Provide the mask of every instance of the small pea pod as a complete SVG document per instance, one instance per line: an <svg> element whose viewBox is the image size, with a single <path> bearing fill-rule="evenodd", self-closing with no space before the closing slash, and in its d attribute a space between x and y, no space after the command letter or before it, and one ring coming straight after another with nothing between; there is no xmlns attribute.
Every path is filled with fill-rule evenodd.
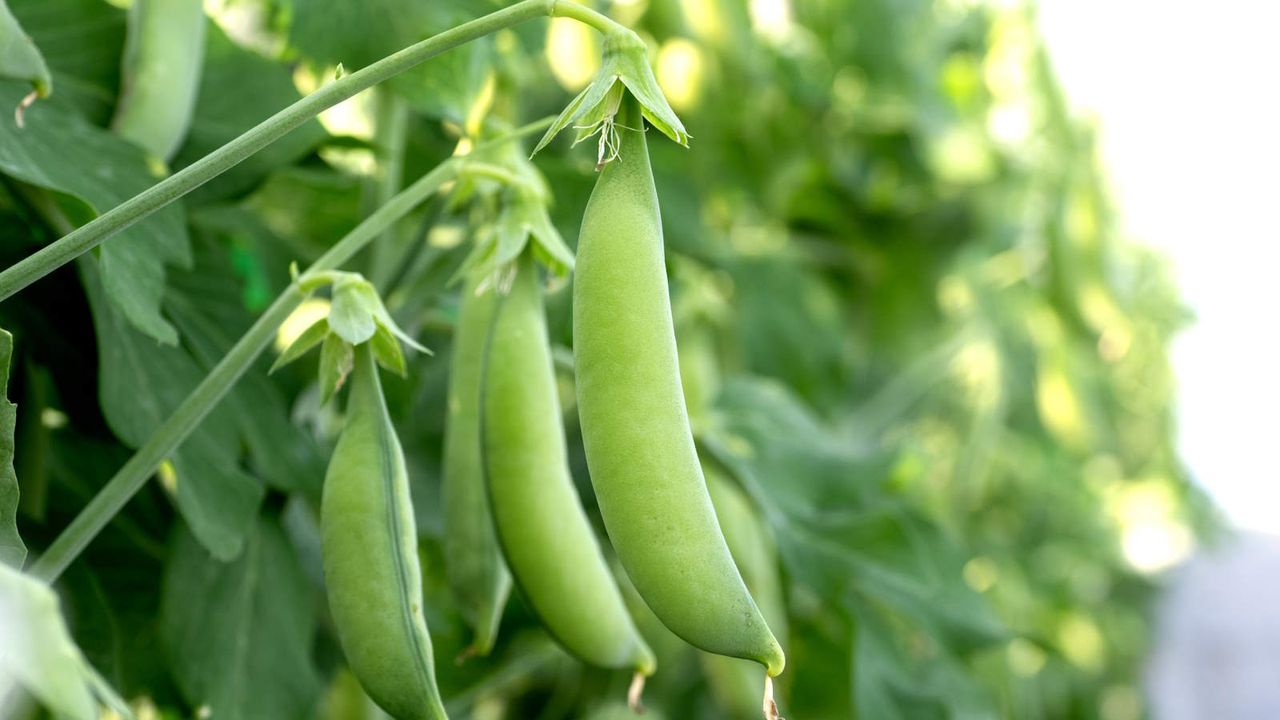
<svg viewBox="0 0 1280 720"><path fill-rule="evenodd" d="M171 159L186 138L197 98L204 55L206 20L201 0L134 0L129 12L129 28L122 72L123 91L112 124L113 130L166 162Z"/></svg>
<svg viewBox="0 0 1280 720"><path fill-rule="evenodd" d="M484 477L480 425L481 368L494 306L494 290L477 293L477 282L469 281L463 290L459 318L453 344L448 391L447 421L444 441L442 491L445 530L444 549L448 579L455 598L476 633L467 654L485 655L491 650L512 583L494 531Z"/></svg>
<svg viewBox="0 0 1280 720"><path fill-rule="evenodd" d="M569 651L588 663L606 667L635 669L639 677L654 672L654 656L637 631L575 491L570 473L540 288L530 249L525 250L517 262L517 272L509 293L499 301L489 339L485 365L482 420L486 473L495 526L514 580L550 634Z"/></svg>
<svg viewBox="0 0 1280 720"><path fill-rule="evenodd" d="M616 157L604 167L586 208L578 245L573 304L573 326L578 405L588 464L605 525L623 567L650 608L675 634L706 651L758 661L772 677L783 671L785 656L742 580L720 530L698 461L682 392L665 267L660 213L638 105L629 97L623 101L616 122Z"/></svg>
<svg viewBox="0 0 1280 720"><path fill-rule="evenodd" d="M720 526L735 562L764 617L780 641L785 642L787 620L775 542L770 527L763 522L751 501L714 463L704 462L702 467ZM759 706L750 698L760 696L764 689L762 679L751 663L739 659L713 655L702 655L702 666L717 700L731 718L751 718L759 714Z"/></svg>
<svg viewBox="0 0 1280 720"><path fill-rule="evenodd" d="M437 720L447 717L437 690L431 644L423 614L420 566L416 550L417 540L404 456L386 407L370 343L356 346L345 424L327 470L322 498L321 519L323 564L330 609L339 639L352 671L371 698L398 720Z"/></svg>

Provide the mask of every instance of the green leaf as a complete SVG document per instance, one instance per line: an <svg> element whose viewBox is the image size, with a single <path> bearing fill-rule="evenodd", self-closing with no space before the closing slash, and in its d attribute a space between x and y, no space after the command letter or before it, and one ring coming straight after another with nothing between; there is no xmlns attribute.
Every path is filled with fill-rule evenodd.
<svg viewBox="0 0 1280 720"><path fill-rule="evenodd" d="M403 377L407 377L407 368L404 354L399 341L389 328L379 322L375 333L369 341L376 360L384 367Z"/></svg>
<svg viewBox="0 0 1280 720"><path fill-rule="evenodd" d="M227 564L209 555L191 535L178 529L163 580L160 617L161 635L179 688L191 706L208 708L211 717L231 719L311 717L321 684L311 658L315 621L312 591L293 548L275 519L260 518L254 525L242 556Z"/></svg>
<svg viewBox="0 0 1280 720"><path fill-rule="evenodd" d="M9 113L0 113L0 171L28 183L72 196L76 200L70 210L75 220L86 221L96 213L111 208L152 185L157 178L149 171L141 150L130 143L93 126L53 99L36 104L27 112L25 129L18 129ZM161 316L160 303L165 281L165 263L189 267L192 257L181 205L175 204L118 233L101 245L99 253L103 285L112 304L136 327L161 342L170 345L177 343L177 331ZM0 106L16 104L24 92L20 83L0 80Z"/></svg>
<svg viewBox="0 0 1280 720"><path fill-rule="evenodd" d="M342 385L353 368L354 364L354 348L334 332L325 336L321 349L319 368L319 381L322 404L328 402Z"/></svg>
<svg viewBox="0 0 1280 720"><path fill-rule="evenodd" d="M477 4L463 0L439 0L425 3L418 0L367 0L358 4L340 0L291 0L292 21L289 32L290 44L307 58L325 65L342 65L349 70L356 70L419 41L476 16ZM389 87L409 101L414 110L460 124L483 86L486 73L491 64L489 42L483 39L468 44L418 66L387 82Z"/></svg>
<svg viewBox="0 0 1280 720"><path fill-rule="evenodd" d="M314 439L304 430L291 422L288 402L277 384L270 382L265 371L265 358L259 358L231 389L224 401L226 417L235 423L243 445L247 446L254 471L271 486L288 492L301 491L318 498L324 467L324 459ZM193 356L206 373L214 367L251 324L252 320L240 301L240 289L235 283L222 280L210 281L211 273L222 279L230 275L229 259L220 247L208 242L197 244L199 271L176 273L164 305L180 329Z"/></svg>
<svg viewBox="0 0 1280 720"><path fill-rule="evenodd" d="M57 93L53 97L73 107L94 125L105 126L110 119L115 106L121 71L121 61L126 35L126 13L119 5L97 0L8 0L9 7L36 44L48 64Z"/></svg>
<svg viewBox="0 0 1280 720"><path fill-rule="evenodd" d="M96 265L89 255L80 260L81 276L89 298L98 343L99 363L99 401L108 426L127 446L140 447L203 378L203 370L185 349L161 347L124 323L122 318L105 300ZM238 555L265 491L261 483L241 470L238 463L240 445L237 424L230 408L224 404L213 411L177 450L172 459L177 476L176 500L179 510L198 538L218 557L229 559Z"/></svg>
<svg viewBox="0 0 1280 720"><path fill-rule="evenodd" d="M19 499L19 487L13 464L14 452L14 436L17 414L17 406L8 400L8 383L11 366L13 346L12 334L0 328L0 564L6 564L15 568L21 568L27 552L16 525L16 516Z"/></svg>
<svg viewBox="0 0 1280 720"><path fill-rule="evenodd" d="M341 237L364 218L361 200L361 183L357 178L328 169L319 169L309 166L290 166L273 171L243 205L254 213L266 228L292 246L296 260L312 260L329 248L335 238Z"/></svg>
<svg viewBox="0 0 1280 720"><path fill-rule="evenodd" d="M73 640L59 611L57 597L48 586L5 565L0 565L0 699L5 698L14 683L22 686L58 715L77 720L94 720L98 718L98 700L104 702L123 717L134 717L128 707L87 662Z"/></svg>
<svg viewBox="0 0 1280 720"><path fill-rule="evenodd" d="M206 51L199 92L187 139L172 162L173 169L178 170L200 159L300 98L287 66L263 57L234 43L216 23L210 22L206 35ZM192 206L226 198L246 190L276 168L290 164L304 156L326 138L327 134L317 120L312 120L273 143L230 170L194 191L187 199Z"/></svg>
<svg viewBox="0 0 1280 720"><path fill-rule="evenodd" d="M270 368L269 373L272 373L296 360L321 343L330 332L327 318L321 318L315 322L302 333L279 355Z"/></svg>
<svg viewBox="0 0 1280 720"><path fill-rule="evenodd" d="M6 0L0 0L0 78L20 80L30 83L36 94L42 98L50 94L52 87L52 79L44 58L32 40L27 34L9 9Z"/></svg>

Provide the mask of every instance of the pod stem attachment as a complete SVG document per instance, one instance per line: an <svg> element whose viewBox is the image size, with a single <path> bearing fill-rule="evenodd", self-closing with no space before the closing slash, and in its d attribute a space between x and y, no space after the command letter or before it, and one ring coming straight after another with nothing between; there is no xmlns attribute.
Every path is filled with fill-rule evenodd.
<svg viewBox="0 0 1280 720"><path fill-rule="evenodd" d="M644 713L645 709L641 699L646 681L646 675L641 671L637 670L633 676L627 694L627 703L632 712L638 715Z"/></svg>
<svg viewBox="0 0 1280 720"><path fill-rule="evenodd" d="M772 677L766 673L764 687L764 691L762 705L762 709L765 720L785 720L780 714L774 698L773 685Z"/></svg>

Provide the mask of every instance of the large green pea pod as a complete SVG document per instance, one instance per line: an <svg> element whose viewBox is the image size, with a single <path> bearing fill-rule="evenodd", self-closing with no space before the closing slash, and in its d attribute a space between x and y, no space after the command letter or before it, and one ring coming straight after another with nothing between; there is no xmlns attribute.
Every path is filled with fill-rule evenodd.
<svg viewBox="0 0 1280 720"><path fill-rule="evenodd" d="M443 463L442 496L444 511L444 549L447 575L454 596L475 633L473 643L464 654L486 655L492 648L503 611L510 592L511 582L494 530L484 476L480 424L481 373L485 347L495 303L493 289L477 294L477 283L473 279L464 288L451 357Z"/></svg>
<svg viewBox="0 0 1280 720"><path fill-rule="evenodd" d="M375 702L398 720L437 720L447 717L436 686L432 648L424 617L416 532L403 453L387 411L370 343L357 345L344 427L330 462L323 489L321 515L323 565L330 609L340 642L353 674Z"/></svg>
<svg viewBox="0 0 1280 720"><path fill-rule="evenodd" d="M530 250L525 250L519 260L511 291L499 301L486 352L482 413L485 466L495 527L507 562L516 583L549 633L566 649L588 663L605 667L634 669L637 674L630 698L638 702L639 683L656 668L653 654L636 629L582 507L569 472L565 442L539 282Z"/></svg>
<svg viewBox="0 0 1280 720"><path fill-rule="evenodd" d="M608 534L627 573L652 611L676 634L706 651L754 660L764 665L770 678L782 672L786 659L740 576L720 530L700 467L682 392L665 267L660 214L638 105L628 96L617 118L617 156L603 168L585 212L577 252L573 305L574 348L579 412L589 468Z"/></svg>
<svg viewBox="0 0 1280 720"><path fill-rule="evenodd" d="M202 0L134 0L129 12L129 27L122 71L122 93L112 123L113 130L163 160L170 160L186 138L196 101L204 57L206 20Z"/></svg>
<svg viewBox="0 0 1280 720"><path fill-rule="evenodd" d="M702 467L721 528L739 571L774 633L784 644L787 625L786 611L778 569L777 549L771 530L763 521L749 498L711 462L704 462ZM703 668L715 698L731 719L739 720L757 716L761 708L750 698L757 697L764 691L763 680L750 662L734 658L710 654L701 656Z"/></svg>

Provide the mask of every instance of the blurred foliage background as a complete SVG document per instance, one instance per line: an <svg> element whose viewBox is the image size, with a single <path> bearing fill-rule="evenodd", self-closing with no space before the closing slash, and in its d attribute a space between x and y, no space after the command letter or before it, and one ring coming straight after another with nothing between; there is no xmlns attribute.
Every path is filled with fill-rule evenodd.
<svg viewBox="0 0 1280 720"><path fill-rule="evenodd" d="M788 639L781 708L789 718L1141 718L1140 676L1159 571L1185 554L1213 523L1206 504L1187 483L1173 448L1168 340L1187 319L1161 257L1119 238L1089 126L1072 116L1037 33L1032 5L958 0L631 0L601 6L650 41L658 79L693 136L689 150L652 138L686 384L701 449L764 539L755 579ZM184 200L166 241L190 250L152 258L161 282L150 313L124 306L108 272L66 268L0 307L0 321L17 339L11 397L18 405L19 528L34 552L47 545L154 426L177 399L151 396L157 377L196 382L288 279L288 262L311 260L375 206L387 169L400 161L409 182L454 151L460 134L492 116L522 122L555 112L593 76L600 48L592 32L565 19L531 24L453 52L330 112ZM90 548L58 585L76 640L107 679L149 717L188 717L210 703L217 717L377 717L344 667L324 610L314 510L339 407L319 404L309 363L266 379L264 359L202 429L204 450L187 448ZM478 718L616 718L628 678L580 666L554 647L515 597L493 657L450 663L469 639L440 572L438 482L448 350L458 291L447 283L488 214L472 206L437 200L405 222L361 266L385 290L392 312L437 352L387 384L412 473L441 688L456 714ZM329 78L338 64L353 69L498 3L407 0L214 0L194 126L172 167L187 165ZM38 109L59 131L49 143L121 144L102 133L118 90L125 12L101 0L8 0L52 68L55 94ZM759 701L741 667L709 660L666 633L637 600L635 610L661 664L645 696L653 718L753 718ZM0 159L5 266L59 235L30 205L26 182L108 206L124 198L45 182L11 150L22 138L6 128ZM535 159L555 194L554 220L571 245L594 178L592 152L559 141ZM564 403L578 489L595 518L566 366ZM553 341L569 357L569 290L548 297ZM197 488L241 487L222 516L207 518ZM394 105L409 108L407 140L400 149L385 143ZM96 157L87 151L58 161L89 172ZM3 82L6 103L26 92ZM178 344L158 346L167 324Z"/></svg>

